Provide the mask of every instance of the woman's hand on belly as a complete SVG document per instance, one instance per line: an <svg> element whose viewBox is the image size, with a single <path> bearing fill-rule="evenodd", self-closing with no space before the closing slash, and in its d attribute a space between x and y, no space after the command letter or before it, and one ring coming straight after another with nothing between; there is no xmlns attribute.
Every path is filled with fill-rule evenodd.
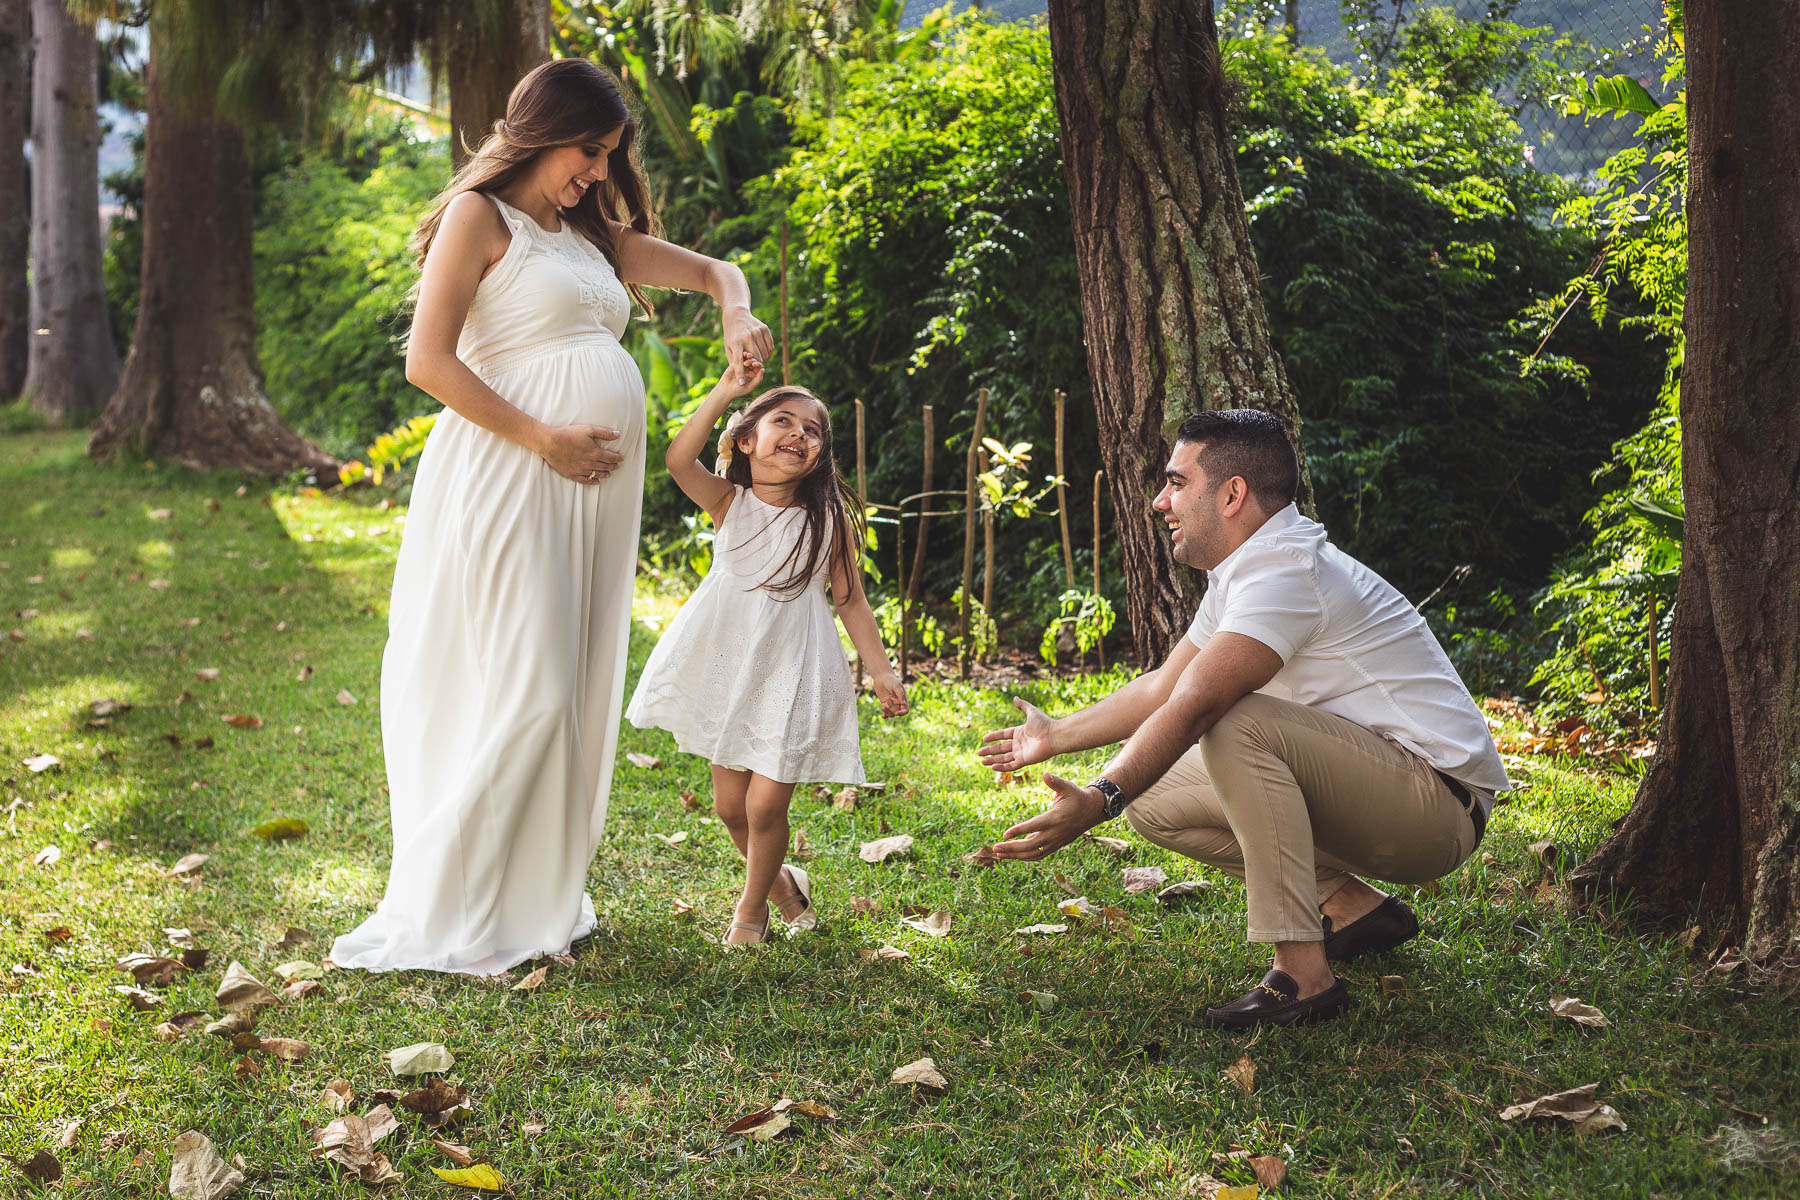
<svg viewBox="0 0 1800 1200"><path fill-rule="evenodd" d="M624 454L601 444L618 440L621 436L620 430L609 427L585 423L573 423L557 427L546 427L534 449L557 473L575 482L584 484L597 483L608 476L623 460Z"/></svg>

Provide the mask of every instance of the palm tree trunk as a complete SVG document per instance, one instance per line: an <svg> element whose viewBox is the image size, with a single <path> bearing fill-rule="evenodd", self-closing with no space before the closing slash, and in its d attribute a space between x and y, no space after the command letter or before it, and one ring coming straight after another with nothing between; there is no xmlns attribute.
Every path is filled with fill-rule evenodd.
<svg viewBox="0 0 1800 1200"><path fill-rule="evenodd" d="M120 371L106 311L99 209L97 89L98 52L93 25L72 18L60 0L31 0L34 39L32 211L33 263L26 389L33 411L56 424L85 422L105 404Z"/></svg>
<svg viewBox="0 0 1800 1200"><path fill-rule="evenodd" d="M1160 489L1172 433L1184 416L1205 408L1256 407L1279 415L1299 448L1299 413L1270 334L1224 110L1224 81L1211 0L1049 0L1053 67L1090 370L1102 451L1113 494L1135 647L1140 664L1159 662L1188 627L1199 599L1199 579L1174 561L1167 535L1147 502ZM1301 505L1311 506L1310 485L1302 456Z"/></svg>
<svg viewBox="0 0 1800 1200"><path fill-rule="evenodd" d="M495 122L503 118L511 90L523 75L550 58L550 0L504 0L500 30L482 29L478 18L482 6L470 5L450 44L448 63L453 165L460 168L469 153L489 135Z"/></svg>
<svg viewBox="0 0 1800 1200"><path fill-rule="evenodd" d="M0 0L0 405L10 401L23 390L27 372L29 313L28 263L30 234L30 210L27 173L23 150L29 122L30 66L28 0Z"/></svg>
<svg viewBox="0 0 1800 1200"><path fill-rule="evenodd" d="M252 238L253 185L243 129L209 112L180 109L165 93L158 78L162 36L152 21L139 312L124 373L90 443L89 452L98 457L123 450L199 467L236 466L275 476L302 468L334 473L335 461L287 427L269 404L255 344Z"/></svg>

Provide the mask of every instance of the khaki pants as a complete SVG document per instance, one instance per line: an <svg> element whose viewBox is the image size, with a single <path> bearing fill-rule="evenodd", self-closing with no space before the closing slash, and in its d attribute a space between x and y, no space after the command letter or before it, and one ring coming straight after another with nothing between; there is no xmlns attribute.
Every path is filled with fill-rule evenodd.
<svg viewBox="0 0 1800 1200"><path fill-rule="evenodd" d="M1229 873L1246 883L1250 942L1321 941L1320 906L1355 874L1398 883L1420 883L1443 876L1473 852L1477 836L1470 816L1426 761L1359 725L1325 712L1254 692L1242 698L1156 784L1125 809L1130 825L1151 842Z"/></svg>

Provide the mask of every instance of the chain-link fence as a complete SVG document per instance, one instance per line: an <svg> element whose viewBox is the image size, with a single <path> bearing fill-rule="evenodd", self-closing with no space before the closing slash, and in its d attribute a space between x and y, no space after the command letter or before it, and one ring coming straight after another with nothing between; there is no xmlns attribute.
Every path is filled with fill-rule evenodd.
<svg viewBox="0 0 1800 1200"><path fill-rule="evenodd" d="M1448 6L1465 18L1478 19L1498 8L1511 22L1528 27L1545 27L1570 40L1569 66L1584 74L1630 74L1661 100L1667 98L1653 50L1662 21L1662 0L1460 0L1377 0L1366 8L1380 19L1391 20L1397 11L1402 20L1426 7ZM1516 105L1525 156L1541 170L1577 178L1589 175L1616 150L1630 143L1636 122L1563 116L1541 101L1504 97ZM1297 0L1294 4L1301 44L1321 49L1336 62L1355 65L1360 52L1345 28L1345 5L1338 0ZM997 20L1013 20L1046 12L1046 0L989 0L974 5L960 0L956 8L981 7ZM1239 10L1264 12L1277 24L1285 20L1291 5L1283 0L1215 0L1223 21ZM936 0L908 0L902 25L916 25L928 11L941 6Z"/></svg>

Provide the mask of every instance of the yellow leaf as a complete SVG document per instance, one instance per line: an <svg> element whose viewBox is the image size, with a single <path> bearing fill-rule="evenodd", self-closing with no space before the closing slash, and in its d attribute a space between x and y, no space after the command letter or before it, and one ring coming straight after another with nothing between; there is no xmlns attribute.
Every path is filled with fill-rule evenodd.
<svg viewBox="0 0 1800 1200"><path fill-rule="evenodd" d="M460 1186L498 1191L503 1187L502 1179L496 1169L486 1164L478 1164L467 1168L449 1169L434 1167L429 1168L444 1181Z"/></svg>
<svg viewBox="0 0 1800 1200"><path fill-rule="evenodd" d="M1221 1187L1215 1194L1215 1200L1257 1200L1259 1192L1257 1185L1250 1185Z"/></svg>

